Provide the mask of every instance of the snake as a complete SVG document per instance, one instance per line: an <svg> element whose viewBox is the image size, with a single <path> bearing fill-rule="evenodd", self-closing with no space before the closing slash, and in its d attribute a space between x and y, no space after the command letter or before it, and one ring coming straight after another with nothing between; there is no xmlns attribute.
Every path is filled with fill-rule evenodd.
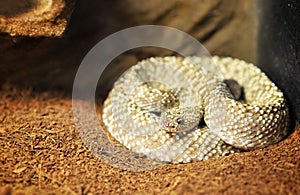
<svg viewBox="0 0 300 195"><path fill-rule="evenodd" d="M229 57L187 56L189 57L166 56L164 57L153 57L142 60L125 71L115 82L103 104L102 117L106 131L118 142L131 151L145 155L149 158L170 163L186 163L222 157L234 153L262 148L277 143L287 135L289 127L289 114L287 102L282 91L269 79L265 73L252 63L248 63L242 60ZM233 86L237 86L238 90L232 90Z"/></svg>

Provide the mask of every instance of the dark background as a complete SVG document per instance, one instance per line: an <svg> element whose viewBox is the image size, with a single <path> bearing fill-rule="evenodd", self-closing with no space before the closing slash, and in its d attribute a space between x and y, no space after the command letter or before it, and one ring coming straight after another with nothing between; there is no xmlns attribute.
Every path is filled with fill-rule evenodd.
<svg viewBox="0 0 300 195"><path fill-rule="evenodd" d="M299 122L300 118L300 40L300 1L294 0L285 1L283 0L279 1L265 0L258 4L261 10L258 37L258 64L273 80L285 94L292 112L291 116Z"/></svg>

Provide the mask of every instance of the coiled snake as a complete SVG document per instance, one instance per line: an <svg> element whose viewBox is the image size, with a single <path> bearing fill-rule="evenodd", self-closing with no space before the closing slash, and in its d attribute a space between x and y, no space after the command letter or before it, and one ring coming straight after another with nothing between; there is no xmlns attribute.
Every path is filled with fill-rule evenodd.
<svg viewBox="0 0 300 195"><path fill-rule="evenodd" d="M197 161L223 156L236 152L264 147L279 141L287 134L289 125L289 116L286 101L282 93L268 77L255 66L237 59L216 57L189 57L185 58L171 56L151 58L141 61L129 69L117 80L104 103L102 118L108 132L119 142L134 152L145 154L150 158L173 163ZM234 96L225 81L230 79L236 81L242 89L240 97Z"/></svg>

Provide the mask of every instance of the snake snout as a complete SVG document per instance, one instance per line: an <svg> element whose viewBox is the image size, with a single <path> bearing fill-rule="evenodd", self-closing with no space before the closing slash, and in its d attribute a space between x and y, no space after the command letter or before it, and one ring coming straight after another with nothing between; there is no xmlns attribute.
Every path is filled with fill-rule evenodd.
<svg viewBox="0 0 300 195"><path fill-rule="evenodd" d="M175 125L170 123L167 123L165 126L169 128L175 128Z"/></svg>
<svg viewBox="0 0 300 195"><path fill-rule="evenodd" d="M165 122L163 123L162 124L162 128L165 132L170 133L175 133L179 130L177 130L177 125L173 123L169 122Z"/></svg>
<svg viewBox="0 0 300 195"><path fill-rule="evenodd" d="M166 128L170 128L175 129L177 126L176 125L171 123L167 123L165 126Z"/></svg>

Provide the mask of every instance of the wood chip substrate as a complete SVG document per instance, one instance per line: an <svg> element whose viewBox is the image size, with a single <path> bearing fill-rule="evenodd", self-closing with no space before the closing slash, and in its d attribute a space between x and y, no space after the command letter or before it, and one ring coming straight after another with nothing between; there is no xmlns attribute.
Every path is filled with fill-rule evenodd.
<svg viewBox="0 0 300 195"><path fill-rule="evenodd" d="M76 129L72 112L72 100L70 95L52 91L42 92L35 92L30 90L18 89L9 85L3 85L0 92L0 194L135 194L300 194L300 128L296 128L287 138L275 145L262 149L227 156L222 158L186 164L168 164L153 170L139 172L123 171L113 167L97 158L84 146Z"/></svg>
<svg viewBox="0 0 300 195"><path fill-rule="evenodd" d="M12 36L27 36L34 37L41 36L50 37L61 36L65 30L74 5L74 0L25 0L21 1L17 0L0 0L0 33L6 33Z"/></svg>

